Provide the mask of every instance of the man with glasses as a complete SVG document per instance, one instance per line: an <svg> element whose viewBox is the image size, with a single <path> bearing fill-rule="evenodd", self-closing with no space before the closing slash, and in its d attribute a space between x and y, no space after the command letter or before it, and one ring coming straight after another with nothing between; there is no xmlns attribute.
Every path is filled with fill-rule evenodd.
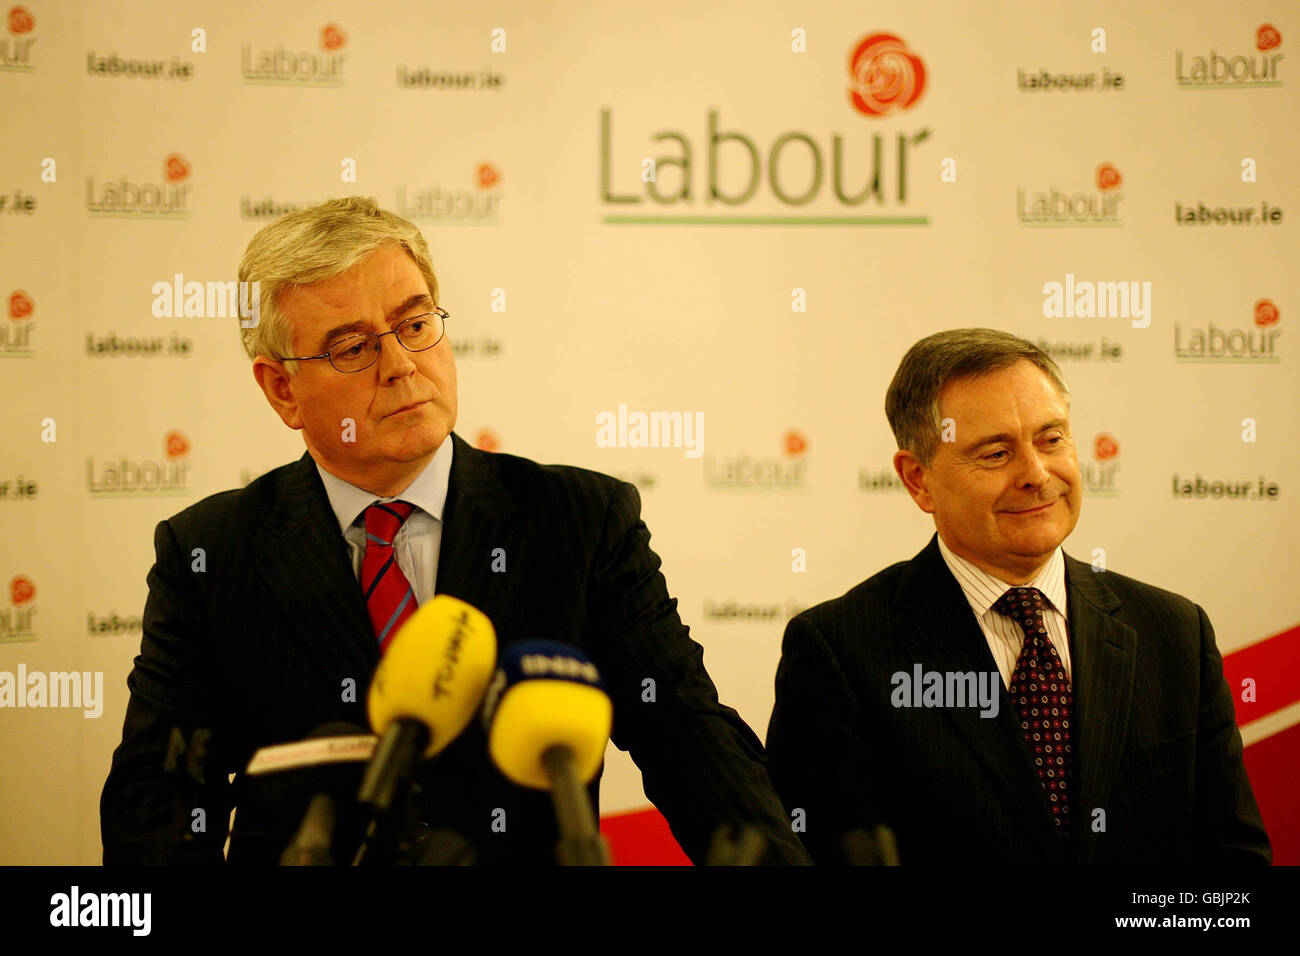
<svg viewBox="0 0 1300 956"><path fill-rule="evenodd" d="M703 862L714 832L726 825L748 823L765 837L767 863L808 863L767 777L761 743L733 709L722 705L659 570L633 486L593 472L478 451L452 432L457 414L457 373L427 246L416 226L357 196L289 214L254 235L240 267L239 280L260 283L260 316L241 331L258 385L284 424L303 433L307 453L238 490L211 496L157 525L141 650L128 681L131 692L124 729L100 803L106 862L221 862L230 807L237 807L228 860L272 863L288 838L243 770L261 746L298 740L331 721L367 726L365 688L385 646L418 605L440 592L460 598L488 614L502 642L545 638L580 646L596 665L615 705L613 739L642 769L645 788L694 862ZM557 835L548 795L511 786L490 764L483 728L475 721L436 761L417 771L417 833L457 833L483 863L553 862ZM190 769L203 778L192 798L181 798L167 771L184 743ZM199 808L207 828L194 833Z"/></svg>

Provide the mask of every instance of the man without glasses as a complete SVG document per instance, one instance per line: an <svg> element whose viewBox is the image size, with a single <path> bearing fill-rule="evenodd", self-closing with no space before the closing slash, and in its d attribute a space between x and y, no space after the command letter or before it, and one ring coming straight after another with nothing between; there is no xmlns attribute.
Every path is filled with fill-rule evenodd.
<svg viewBox="0 0 1300 956"><path fill-rule="evenodd" d="M918 507L935 518L936 533L921 552L793 619L786 629L767 744L771 776L788 808L804 809L806 844L817 863L836 863L863 851L862 832L882 823L893 831L901 863L1110 864L1269 863L1272 854L1242 762L1242 744L1212 627L1203 609L1181 596L1073 559L1060 548L1078 521L1081 503L1079 467L1069 421L1069 392L1053 359L1026 340L990 329L962 329L930 335L907 351L888 390L885 410L898 444L894 467ZM894 691L919 666L922 672L998 675L999 707L986 717L975 700L917 707Z"/></svg>

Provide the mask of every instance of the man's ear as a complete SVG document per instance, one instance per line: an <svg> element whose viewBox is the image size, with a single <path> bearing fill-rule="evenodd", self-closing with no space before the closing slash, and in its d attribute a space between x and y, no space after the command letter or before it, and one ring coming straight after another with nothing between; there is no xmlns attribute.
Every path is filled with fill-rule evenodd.
<svg viewBox="0 0 1300 956"><path fill-rule="evenodd" d="M293 393L292 381L283 363L260 354L253 361L253 373L268 402L287 426L293 429L302 429L303 423L298 401Z"/></svg>
<svg viewBox="0 0 1300 956"><path fill-rule="evenodd" d="M900 450L893 456L893 463L897 474L909 493L922 511L929 513L934 513L933 499L928 489L926 469L910 451Z"/></svg>

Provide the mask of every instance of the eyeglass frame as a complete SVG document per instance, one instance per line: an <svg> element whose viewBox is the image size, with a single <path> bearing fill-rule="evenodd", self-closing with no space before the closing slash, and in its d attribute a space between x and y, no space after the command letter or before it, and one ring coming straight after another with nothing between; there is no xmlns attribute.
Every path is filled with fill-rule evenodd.
<svg viewBox="0 0 1300 956"><path fill-rule="evenodd" d="M329 351L317 355L298 357L279 357L275 360L282 362L328 359L332 368L344 375L367 370L377 362L382 350L381 338L392 334L403 348L410 352L426 351L438 345L446 333L446 321L451 314L438 305L433 311L403 319L394 329L383 333L364 332L352 333L357 336L374 335L376 341L375 358L367 365L357 369L344 370L335 365ZM438 315L442 321L442 332L432 344L418 349L412 349L403 342L398 334L406 324L429 316ZM344 339L337 344L341 345L349 339Z"/></svg>

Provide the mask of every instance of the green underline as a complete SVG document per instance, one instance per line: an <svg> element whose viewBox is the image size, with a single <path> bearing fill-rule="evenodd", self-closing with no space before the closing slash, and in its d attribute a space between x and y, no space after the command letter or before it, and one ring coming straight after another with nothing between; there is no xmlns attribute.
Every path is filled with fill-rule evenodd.
<svg viewBox="0 0 1300 956"><path fill-rule="evenodd" d="M684 225L802 225L825 226L863 225L930 225L929 217L874 217L800 216L698 216L608 215L602 220L607 224Z"/></svg>

